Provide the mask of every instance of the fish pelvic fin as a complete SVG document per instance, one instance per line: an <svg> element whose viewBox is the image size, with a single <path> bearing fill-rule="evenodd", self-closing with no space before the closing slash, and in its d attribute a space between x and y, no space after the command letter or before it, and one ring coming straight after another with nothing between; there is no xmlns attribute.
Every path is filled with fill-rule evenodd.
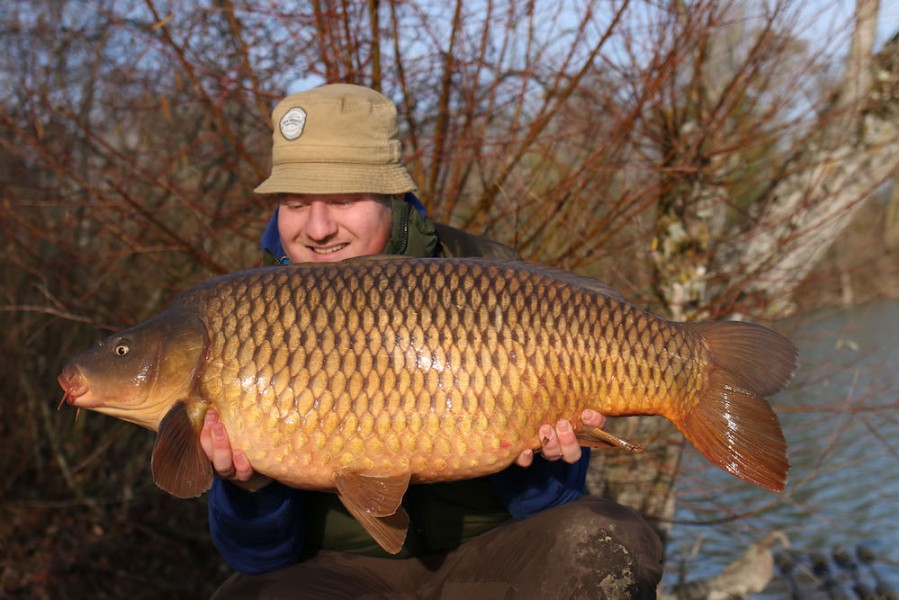
<svg viewBox="0 0 899 600"><path fill-rule="evenodd" d="M398 475L386 476L340 472L335 477L338 497L350 513L385 551L391 554L399 553L405 541L409 524L409 516L400 504L410 482L411 473L407 472Z"/></svg>
<svg viewBox="0 0 899 600"><path fill-rule="evenodd" d="M777 417L764 396L775 393L788 384L796 370L797 350L794 344L779 334L761 326L738 322L718 322L688 325L702 336L711 358L705 387L694 408L674 421L694 446L710 461L735 476L778 493L785 488L789 467L786 442Z"/></svg>
<svg viewBox="0 0 899 600"><path fill-rule="evenodd" d="M151 465L154 481L158 487L179 498L195 498L210 489L213 478L212 466L199 441L199 430L193 423L186 403L180 400L169 410L160 423L157 437L152 454Z"/></svg>

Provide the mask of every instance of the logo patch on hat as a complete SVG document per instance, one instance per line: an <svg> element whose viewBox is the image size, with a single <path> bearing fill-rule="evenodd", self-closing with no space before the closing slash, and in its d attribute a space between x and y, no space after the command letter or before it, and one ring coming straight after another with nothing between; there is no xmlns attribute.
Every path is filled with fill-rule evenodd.
<svg viewBox="0 0 899 600"><path fill-rule="evenodd" d="M297 107L293 107L284 114L280 121L279 126L282 136L289 141L293 141L300 137L303 131L306 120L306 112L301 108Z"/></svg>

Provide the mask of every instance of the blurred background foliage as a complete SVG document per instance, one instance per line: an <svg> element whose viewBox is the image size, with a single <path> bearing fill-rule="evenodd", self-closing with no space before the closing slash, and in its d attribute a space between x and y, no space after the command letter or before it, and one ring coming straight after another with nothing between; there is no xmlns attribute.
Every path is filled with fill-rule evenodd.
<svg viewBox="0 0 899 600"><path fill-rule="evenodd" d="M0 320L3 336L0 478L0 589L6 597L194 597L208 595L228 573L207 538L204 501L174 501L152 485L147 467L153 435L98 415L54 411L61 394L55 379L64 361L109 332L153 315L178 291L211 276L260 264L257 240L273 207L250 192L269 170L271 107L286 94L326 82L350 82L375 87L399 104L405 156L431 217L515 245L526 257L602 277L638 305L679 320L740 315L763 323L821 306L899 295L899 196L893 183L898 163L899 42L882 23L899 20L871 0L833 7L791 0L541 2L514 0L440 3L392 0L284 2L245 0L6 0L0 7L0 222L3 250ZM608 454L596 457L592 489L640 508L665 534L673 509L681 444L676 434L655 422L631 420L615 424L653 447L639 463Z"/></svg>

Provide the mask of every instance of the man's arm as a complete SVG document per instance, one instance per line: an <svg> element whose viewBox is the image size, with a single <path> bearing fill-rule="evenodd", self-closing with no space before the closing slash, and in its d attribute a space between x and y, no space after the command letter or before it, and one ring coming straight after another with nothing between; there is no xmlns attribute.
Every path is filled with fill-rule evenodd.
<svg viewBox="0 0 899 600"><path fill-rule="evenodd" d="M215 479L208 495L208 506L210 533L214 544L221 555L232 568L244 574L259 574L289 566L298 562L303 549L305 534L303 511L303 498L301 492L275 482L256 492L248 492L225 480Z"/></svg>
<svg viewBox="0 0 899 600"><path fill-rule="evenodd" d="M224 425L220 423L214 410L208 410L201 435L201 443L215 469L217 476L208 495L208 508L210 532L214 544L222 556L235 570L247 574L258 574L295 564L302 553L305 532L303 492L288 487L254 472L243 451L232 451Z"/></svg>
<svg viewBox="0 0 899 600"><path fill-rule="evenodd" d="M523 453L513 466L490 477L498 495L514 518L523 519L547 509L579 499L583 493L589 462L590 453L581 448L568 421L560 420L554 428L547 424L541 425L540 434L542 440L541 457L535 458L530 451ZM589 409L583 412L581 418L587 427L602 427L605 423L605 416Z"/></svg>

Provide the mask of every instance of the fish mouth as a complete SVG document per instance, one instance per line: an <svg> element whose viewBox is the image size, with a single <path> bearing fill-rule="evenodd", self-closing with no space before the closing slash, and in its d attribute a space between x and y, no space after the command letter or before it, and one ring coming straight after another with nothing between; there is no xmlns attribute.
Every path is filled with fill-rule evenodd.
<svg viewBox="0 0 899 600"><path fill-rule="evenodd" d="M69 368L65 368L57 378L60 385L64 391L63 397L58 407L59 410L65 404L67 404L78 407L77 400L83 396L89 391L89 387L85 379L77 369Z"/></svg>

